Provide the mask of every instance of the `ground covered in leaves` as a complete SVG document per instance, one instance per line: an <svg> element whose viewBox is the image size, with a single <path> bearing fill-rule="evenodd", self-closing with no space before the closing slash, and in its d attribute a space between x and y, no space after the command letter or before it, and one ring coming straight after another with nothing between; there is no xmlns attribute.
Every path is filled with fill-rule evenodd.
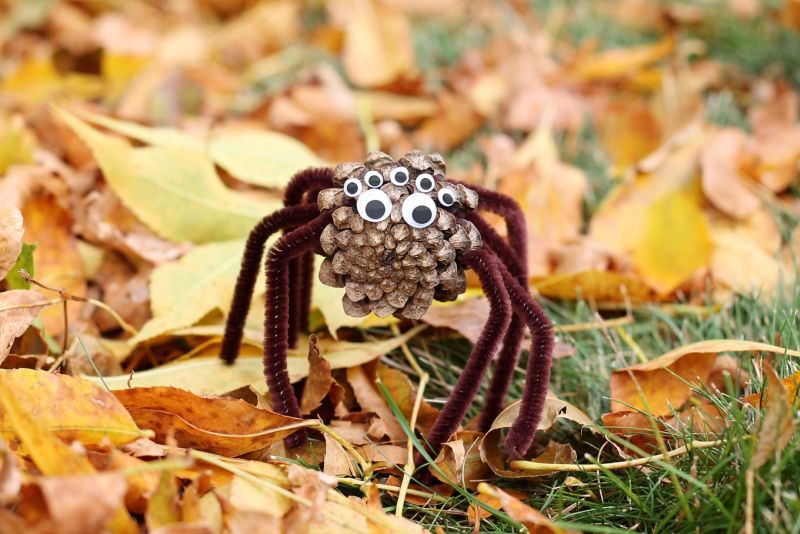
<svg viewBox="0 0 800 534"><path fill-rule="evenodd" d="M382 532L649 531L796 531L800 529L797 385L800 381L800 296L796 267L800 251L800 103L800 4L796 0L620 1L173 0L168 2L83 0L0 1L0 532L152 532L169 533ZM520 368L507 407L484 436L467 421L438 457L410 463L453 385L488 314L479 290L472 288L455 303L436 305L418 322L346 317L339 290L316 284L310 334L293 351L289 366L306 420L271 412L261 369L263 282L248 317L242 358L231 368L215 359L246 235L259 218L281 207L281 190L293 173L307 166L362 160L370 149L399 155L412 148L443 153L450 177L505 192L519 201L528 217L530 284L556 323L557 345L547 411L527 459L509 462L501 438L515 416L524 378ZM301 451L286 451L281 439L302 426L314 439Z"/></svg>

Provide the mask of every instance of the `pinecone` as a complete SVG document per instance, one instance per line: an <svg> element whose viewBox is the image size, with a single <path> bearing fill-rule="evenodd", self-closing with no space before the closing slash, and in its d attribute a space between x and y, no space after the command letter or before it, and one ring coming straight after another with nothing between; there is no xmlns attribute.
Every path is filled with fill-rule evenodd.
<svg viewBox="0 0 800 534"><path fill-rule="evenodd" d="M478 195L461 184L451 184L445 181L445 163L440 155L411 151L397 161L382 152L371 152L364 163L339 164L334 171L334 188L323 190L317 198L320 210L332 210L332 222L324 231L320 239L325 258L319 274L321 281L329 286L346 288L343 305L348 316L363 316L373 312L381 318L392 314L402 318L419 319L426 311L434 298L442 301L453 300L466 289L463 262L463 253L481 246L481 236L473 224L453 214L477 208Z"/></svg>

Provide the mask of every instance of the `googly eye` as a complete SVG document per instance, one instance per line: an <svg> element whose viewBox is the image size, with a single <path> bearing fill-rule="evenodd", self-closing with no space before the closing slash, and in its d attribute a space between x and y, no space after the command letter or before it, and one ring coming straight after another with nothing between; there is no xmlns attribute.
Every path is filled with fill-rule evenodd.
<svg viewBox="0 0 800 534"><path fill-rule="evenodd" d="M355 178L350 178L345 181L344 185L344 189L345 195L351 198L355 198L362 192L363 188L362 182Z"/></svg>
<svg viewBox="0 0 800 534"><path fill-rule="evenodd" d="M390 172L390 180L393 184L398 186L402 186L406 185L409 181L409 173L406 167L394 167Z"/></svg>
<svg viewBox="0 0 800 534"><path fill-rule="evenodd" d="M452 206L455 202L456 198L454 190L450 188L446 187L439 190L437 195L440 204L446 207Z"/></svg>
<svg viewBox="0 0 800 534"><path fill-rule="evenodd" d="M422 173L417 176L415 184L418 191L425 193L432 191L434 187L435 183L433 176L427 173Z"/></svg>
<svg viewBox="0 0 800 534"><path fill-rule="evenodd" d="M385 219L390 215L392 206L390 198L385 192L375 189L370 189L364 193L358 198L356 207L359 215L364 219L371 222L379 222Z"/></svg>
<svg viewBox="0 0 800 534"><path fill-rule="evenodd" d="M409 225L415 228L424 228L432 224L435 219L437 211L435 203L428 195L420 193L415 193L406 198L402 205L401 211L404 221Z"/></svg>
<svg viewBox="0 0 800 534"><path fill-rule="evenodd" d="M379 188L383 183L383 177L380 172L372 170L366 173L364 177L364 182L371 188Z"/></svg>

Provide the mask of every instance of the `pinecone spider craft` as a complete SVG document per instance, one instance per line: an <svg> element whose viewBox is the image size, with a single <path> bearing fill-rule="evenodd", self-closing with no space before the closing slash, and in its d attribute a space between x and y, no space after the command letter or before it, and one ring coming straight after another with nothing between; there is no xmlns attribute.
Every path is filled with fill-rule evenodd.
<svg viewBox="0 0 800 534"><path fill-rule="evenodd" d="M285 208L263 218L253 230L248 239L222 343L221 358L231 365L238 355L244 324L267 239L280 230L283 234L266 255L267 286L264 337L264 370L274 411L296 417L302 416L287 370L287 349L296 343L299 332L306 328L310 309L315 252L325 256L318 277L326 285L346 288L342 304L347 315L364 316L370 313L419 320L434 300L451 301L466 290L465 269L476 272L490 306L490 314L449 400L442 409L426 439L434 456L461 424L488 368L493 365L493 373L479 421L480 430L486 431L502 409L517 364L526 327L532 334L520 411L504 441L511 458L523 458L533 442L544 405L552 360L553 338L551 323L527 288L525 216L512 198L483 188L447 181L443 157L413 150L397 160L381 152L371 152L363 163L344 163L332 168L311 168L297 174L288 185L284 199ZM477 210L495 212L505 220L508 238L502 238ZM297 447L306 441L305 431L300 429L285 440L288 447Z"/></svg>

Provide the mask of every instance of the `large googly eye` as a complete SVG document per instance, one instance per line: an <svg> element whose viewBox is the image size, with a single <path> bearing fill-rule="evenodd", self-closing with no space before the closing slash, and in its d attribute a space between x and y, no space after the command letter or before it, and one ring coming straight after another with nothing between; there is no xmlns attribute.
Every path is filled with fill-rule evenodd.
<svg viewBox="0 0 800 534"><path fill-rule="evenodd" d="M362 182L355 178L350 178L344 182L344 189L345 195L351 198L355 198L361 193L363 189Z"/></svg>
<svg viewBox="0 0 800 534"><path fill-rule="evenodd" d="M409 181L409 173L406 167L395 167L390 172L390 179L393 184L398 186L402 186L406 185Z"/></svg>
<svg viewBox="0 0 800 534"><path fill-rule="evenodd" d="M404 221L409 225L415 228L424 228L432 224L435 219L437 211L435 203L428 195L420 193L413 193L403 202L401 211Z"/></svg>
<svg viewBox="0 0 800 534"><path fill-rule="evenodd" d="M357 210L359 215L364 219L371 222L379 222L385 219L390 215L392 206L390 198L385 192L374 189L370 189L361 195L357 201Z"/></svg>
<svg viewBox="0 0 800 534"><path fill-rule="evenodd" d="M416 181L416 189L422 193L426 193L432 191L434 187L435 183L433 176L427 173L422 173L417 176Z"/></svg>
<svg viewBox="0 0 800 534"><path fill-rule="evenodd" d="M366 173L364 177L364 181L369 187L374 189L380 187L383 183L383 177L381 173L373 170Z"/></svg>
<svg viewBox="0 0 800 534"><path fill-rule="evenodd" d="M452 206L455 202L456 198L454 190L448 187L444 187L438 191L438 199L440 204L446 207Z"/></svg>

